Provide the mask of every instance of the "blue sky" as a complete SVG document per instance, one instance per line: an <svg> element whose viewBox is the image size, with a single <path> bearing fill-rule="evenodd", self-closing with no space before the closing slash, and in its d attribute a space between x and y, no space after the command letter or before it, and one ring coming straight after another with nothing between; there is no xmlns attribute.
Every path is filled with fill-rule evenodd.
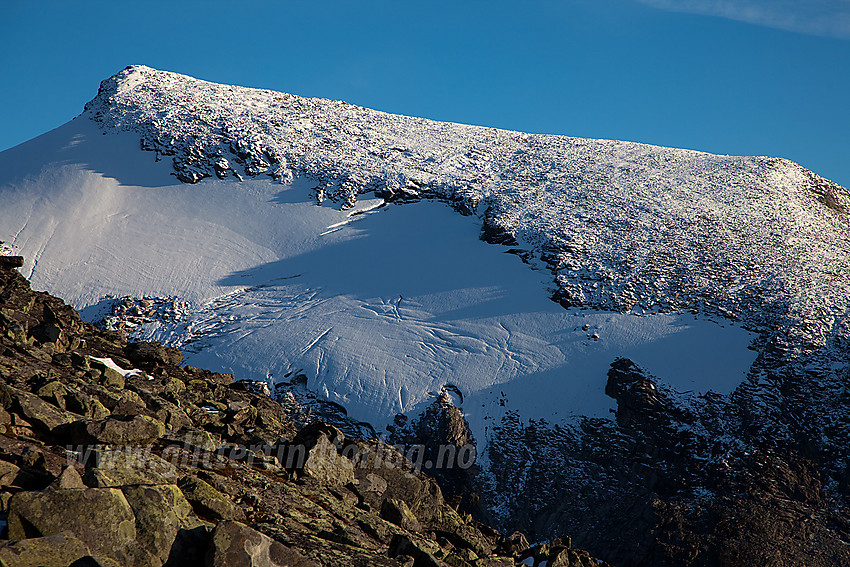
<svg viewBox="0 0 850 567"><path fill-rule="evenodd" d="M784 156L848 187L850 181L850 0L577 0L506 2L495 0L433 0L426 3L340 0L224 2L216 1L74 2L3 0L0 9L0 151L53 128L74 117L95 94L100 81L130 64L143 64L215 81L336 99L391 112L533 132L629 140L722 153Z"/></svg>

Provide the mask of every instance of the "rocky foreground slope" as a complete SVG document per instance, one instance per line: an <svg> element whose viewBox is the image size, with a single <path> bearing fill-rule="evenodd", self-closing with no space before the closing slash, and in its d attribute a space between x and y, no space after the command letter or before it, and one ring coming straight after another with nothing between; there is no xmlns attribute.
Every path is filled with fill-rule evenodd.
<svg viewBox="0 0 850 567"><path fill-rule="evenodd" d="M5 525L0 536L0 565L9 567L62 566L313 566L322 565L505 566L512 565L589 566L600 564L564 538L532 547L519 532L507 538L447 504L434 480L418 472L398 451L376 440L349 438L333 426L303 418L294 402L288 408L276 402L256 383L234 381L234 377L181 365L181 352L153 343L127 343L120 335L96 330L59 299L31 291L28 283L14 268L22 263L18 257L0 257L0 510Z"/></svg>

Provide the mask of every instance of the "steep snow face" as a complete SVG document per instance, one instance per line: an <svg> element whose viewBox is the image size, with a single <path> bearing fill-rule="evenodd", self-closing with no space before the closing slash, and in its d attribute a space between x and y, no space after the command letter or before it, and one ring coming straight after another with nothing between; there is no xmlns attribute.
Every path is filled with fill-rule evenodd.
<svg viewBox="0 0 850 567"><path fill-rule="evenodd" d="M529 417L606 415L605 371L616 356L628 356L677 390L730 392L745 376L757 353L747 349L754 332L820 348L835 376L842 372L848 283L848 192L786 160L721 156L621 142L525 134L390 115L342 103L209 83L144 67L132 67L105 81L81 118L0 156L0 236L23 254L34 285L67 298L94 320L113 304L104 295L174 297L168 317L140 323L136 336L157 338L188 350L190 363L235 372L245 378L276 380L300 371L310 387L379 427L399 412L416 411L447 383L458 386L479 440L493 415L512 408ZM386 202L412 200L435 196L468 216L432 200L398 206ZM487 240L508 244L513 254L477 240L482 224Z"/></svg>
<svg viewBox="0 0 850 567"><path fill-rule="evenodd" d="M298 372L308 377L308 387L326 399L344 404L353 418L371 423L380 431L398 412L417 412L449 383L464 395L463 407L479 440L502 412L513 408L526 417L570 420L578 415L606 416L612 405L604 393L607 366L618 356L628 356L651 369L667 384L680 390L731 392L743 379L756 354L747 348L753 335L721 319L715 322L689 314L631 314L563 308L549 299L550 272L531 269L507 248L481 242L479 219L459 215L443 202L427 201L397 205L366 196L345 210L314 202L313 182L300 178L285 186L262 177L243 181L210 179L196 185L181 184L170 175L171 165L137 149L135 136L126 132L104 136L93 121L83 117L0 156L0 170L9 173L0 190L0 226L25 256L33 285L67 297L92 321L105 315L115 302L104 295L171 297L156 316L132 329L135 337L156 339L183 349L190 364L234 373L243 378L279 380Z"/></svg>

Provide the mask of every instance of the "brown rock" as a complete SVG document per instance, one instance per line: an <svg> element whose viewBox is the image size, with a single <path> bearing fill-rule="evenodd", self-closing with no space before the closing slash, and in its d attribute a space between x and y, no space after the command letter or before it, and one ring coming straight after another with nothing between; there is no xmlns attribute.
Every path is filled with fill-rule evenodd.
<svg viewBox="0 0 850 567"><path fill-rule="evenodd" d="M17 466L9 462L0 460L0 486L8 486L13 485L20 472L20 468Z"/></svg>
<svg viewBox="0 0 850 567"><path fill-rule="evenodd" d="M86 487L79 473L74 466L67 466L51 485L49 489L85 489Z"/></svg>
<svg viewBox="0 0 850 567"><path fill-rule="evenodd" d="M142 367L149 367L159 365L178 365L183 359L183 355L179 350L163 346L157 341L133 343L128 344L125 350L125 354L130 361Z"/></svg>

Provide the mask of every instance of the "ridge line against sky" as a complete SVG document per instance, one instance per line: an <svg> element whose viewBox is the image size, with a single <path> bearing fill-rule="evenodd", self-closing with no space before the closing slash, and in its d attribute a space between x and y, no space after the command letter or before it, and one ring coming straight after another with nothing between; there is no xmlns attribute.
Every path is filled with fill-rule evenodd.
<svg viewBox="0 0 850 567"><path fill-rule="evenodd" d="M785 157L845 186L850 186L850 113L850 0L605 0L529 0L521 5L503 0L434 0L427 4L373 1L321 0L305 3L250 0L238 10L225 0L151 0L146 3L125 3L103 0L22 2L0 2L0 68L5 69L0 89L0 152L73 119L96 93L100 81L135 63L215 82L339 100L389 113L527 132L630 141L723 154Z"/></svg>

